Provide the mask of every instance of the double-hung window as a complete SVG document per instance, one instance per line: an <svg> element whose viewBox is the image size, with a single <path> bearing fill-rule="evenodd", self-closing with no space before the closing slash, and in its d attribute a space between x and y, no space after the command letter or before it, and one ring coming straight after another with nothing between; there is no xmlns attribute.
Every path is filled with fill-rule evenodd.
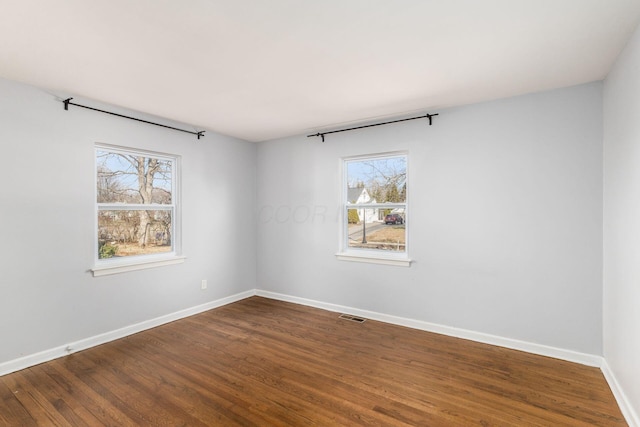
<svg viewBox="0 0 640 427"><path fill-rule="evenodd" d="M401 152L347 158L343 159L342 206L342 220L341 249L337 256L343 260L359 261L408 266L410 262L408 255L407 227L408 215L407 192L407 153Z"/></svg>
<svg viewBox="0 0 640 427"><path fill-rule="evenodd" d="M96 223L95 266L93 270L94 276L181 262L183 257L179 257L180 247L178 176L180 160L179 156L106 145L96 145L95 151L96 173Z"/></svg>

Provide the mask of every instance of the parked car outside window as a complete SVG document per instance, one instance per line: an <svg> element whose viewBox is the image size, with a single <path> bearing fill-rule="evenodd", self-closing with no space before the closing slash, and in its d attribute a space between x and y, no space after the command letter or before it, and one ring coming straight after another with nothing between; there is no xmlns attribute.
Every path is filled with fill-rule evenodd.
<svg viewBox="0 0 640 427"><path fill-rule="evenodd" d="M387 215L386 215L384 220L385 224L402 224L405 222L404 221L403 217L399 214L389 214Z"/></svg>

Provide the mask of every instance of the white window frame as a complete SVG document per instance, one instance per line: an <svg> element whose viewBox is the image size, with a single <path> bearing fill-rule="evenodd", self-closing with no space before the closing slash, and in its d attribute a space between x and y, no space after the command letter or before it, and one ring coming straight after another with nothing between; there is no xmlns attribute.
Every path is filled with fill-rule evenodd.
<svg viewBox="0 0 640 427"><path fill-rule="evenodd" d="M409 224L407 220L409 213L409 194L411 190L409 183L409 151L397 151L381 153L346 157L341 158L341 168L342 178L341 183L340 216L340 234L339 251L336 255L337 260L409 267L412 261L409 256ZM348 202L348 163L369 160L378 160L393 157L406 157L407 191L404 203L365 203L357 205L358 210L363 209L380 208L384 209L393 208L404 208L405 216L405 252L395 252L377 249L354 248L349 247L348 218L348 210L356 207Z"/></svg>
<svg viewBox="0 0 640 427"><path fill-rule="evenodd" d="M173 154L164 153L147 150L100 143L96 143L94 149L94 226L93 230L94 240L94 265L91 270L94 277L182 263L187 258L181 255L181 209L180 188L181 156ZM142 156L171 161L172 169L172 184L171 204L135 204L113 203L97 203L97 184L98 168L97 155L98 151L107 151L111 153ZM171 235L172 251L159 254L149 254L116 258L99 259L98 213L102 210L142 210L171 210Z"/></svg>

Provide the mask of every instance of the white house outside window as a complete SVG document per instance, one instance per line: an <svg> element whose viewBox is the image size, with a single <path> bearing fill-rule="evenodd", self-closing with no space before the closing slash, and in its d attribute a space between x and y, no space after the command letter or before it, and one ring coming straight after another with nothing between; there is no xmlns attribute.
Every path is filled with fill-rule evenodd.
<svg viewBox="0 0 640 427"><path fill-rule="evenodd" d="M179 157L171 155L105 145L96 145L95 157L96 165L96 247L94 275L109 274L103 272L115 266L118 272L136 268L122 268L122 266L142 265L146 268L155 264L162 265L175 258L179 251L178 202L179 198L177 181L178 177Z"/></svg>
<svg viewBox="0 0 640 427"><path fill-rule="evenodd" d="M343 159L343 207L342 218L343 226L341 250L337 258L345 260L360 261L399 265L409 265L407 241L407 153L388 153L384 154Z"/></svg>

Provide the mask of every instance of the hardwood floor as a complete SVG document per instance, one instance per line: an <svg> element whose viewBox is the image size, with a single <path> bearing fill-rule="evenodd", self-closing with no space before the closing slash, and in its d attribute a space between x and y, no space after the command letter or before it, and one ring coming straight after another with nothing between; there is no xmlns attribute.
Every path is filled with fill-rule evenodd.
<svg viewBox="0 0 640 427"><path fill-rule="evenodd" d="M338 318L336 313L258 297L254 297L15 373L0 377L0 426L97 426L101 425L200 426L342 426L375 425L386 426L527 425L547 426L626 425L600 369L502 348L368 320L362 324Z"/></svg>

